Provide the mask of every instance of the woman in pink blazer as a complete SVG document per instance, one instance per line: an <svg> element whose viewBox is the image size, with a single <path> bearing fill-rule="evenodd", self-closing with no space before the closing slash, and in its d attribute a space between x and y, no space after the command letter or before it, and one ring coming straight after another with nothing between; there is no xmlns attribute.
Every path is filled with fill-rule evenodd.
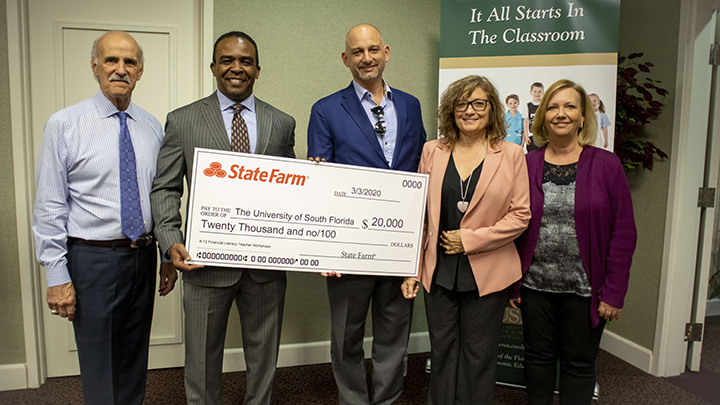
<svg viewBox="0 0 720 405"><path fill-rule="evenodd" d="M431 345L432 368L428 398L428 404L492 404L494 392L496 361L502 318L510 286L521 278L521 265L514 241L527 227L531 216L530 211L527 169L522 148L504 140L506 133L503 106L493 85L483 76L469 76L451 84L442 96L438 114L441 138L425 144L419 168L419 172L429 174L426 224L418 278L405 279L402 291L407 299L415 297L421 282L425 287L425 302Z"/></svg>

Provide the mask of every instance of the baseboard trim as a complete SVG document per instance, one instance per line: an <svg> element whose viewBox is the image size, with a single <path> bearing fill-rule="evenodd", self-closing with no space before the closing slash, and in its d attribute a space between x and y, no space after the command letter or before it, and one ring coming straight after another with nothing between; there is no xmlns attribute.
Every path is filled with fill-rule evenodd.
<svg viewBox="0 0 720 405"><path fill-rule="evenodd" d="M412 354L415 353L419 353L430 352L429 332L420 332L411 334L410 339L408 343L408 353Z"/></svg>
<svg viewBox="0 0 720 405"><path fill-rule="evenodd" d="M285 367L330 362L330 340L306 343L281 345L278 362L278 367ZM610 331L605 331L600 347L604 350L620 358L641 370L649 373L652 357L651 351ZM25 364L12 364L8 365L0 365L0 391L4 391L28 388ZM223 372L245 371L246 367L242 348L226 349L224 355ZM411 334L408 344L408 353L421 353L430 351L428 332L419 332ZM366 357L370 357L371 351L372 338L365 338L364 345Z"/></svg>
<svg viewBox="0 0 720 405"><path fill-rule="evenodd" d="M706 308L706 312L705 316L707 317L712 316L716 316L720 315L720 298L715 298L707 301Z"/></svg>
<svg viewBox="0 0 720 405"><path fill-rule="evenodd" d="M281 345L279 350L278 367L284 367L323 363L328 363L331 361L330 354L330 340L296 344L287 344ZM223 372L228 372L243 371L247 368L244 360L244 353L242 348L224 350L223 368ZM428 352L430 348L428 332L411 333L408 345L408 353L417 353ZM366 357L370 358L371 352L372 337L364 338L364 349Z"/></svg>
<svg viewBox="0 0 720 405"><path fill-rule="evenodd" d="M27 379L26 364L10 364L8 365L0 365L0 391L5 391L23 389L28 388Z"/></svg>
<svg viewBox="0 0 720 405"><path fill-rule="evenodd" d="M600 348L638 368L645 372L650 373L652 358L652 351L610 331L605 331L601 341Z"/></svg>

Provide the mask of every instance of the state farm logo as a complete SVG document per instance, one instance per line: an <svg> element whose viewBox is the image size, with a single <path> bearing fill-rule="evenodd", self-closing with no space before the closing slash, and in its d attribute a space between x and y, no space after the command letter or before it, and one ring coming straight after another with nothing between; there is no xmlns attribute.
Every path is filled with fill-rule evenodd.
<svg viewBox="0 0 720 405"><path fill-rule="evenodd" d="M233 179L262 182L300 186L304 185L309 176L284 172L279 169L264 170L260 168L248 168L235 164L231 165L229 173L222 169L222 165L218 162L213 162L202 172L208 177L213 177Z"/></svg>
<svg viewBox="0 0 720 405"><path fill-rule="evenodd" d="M226 177L227 173L226 171L222 169L222 165L218 162L212 162L203 172L207 177L211 177L215 176L221 178L222 178Z"/></svg>

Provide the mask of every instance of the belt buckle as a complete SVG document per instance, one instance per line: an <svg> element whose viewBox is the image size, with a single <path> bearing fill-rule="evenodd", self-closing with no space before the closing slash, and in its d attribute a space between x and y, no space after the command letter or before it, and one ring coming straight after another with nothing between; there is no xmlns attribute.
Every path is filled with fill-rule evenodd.
<svg viewBox="0 0 720 405"><path fill-rule="evenodd" d="M147 236L138 238L137 240L131 241L130 246L132 248L140 248L144 247L148 245L152 242L152 237L153 236L149 235Z"/></svg>

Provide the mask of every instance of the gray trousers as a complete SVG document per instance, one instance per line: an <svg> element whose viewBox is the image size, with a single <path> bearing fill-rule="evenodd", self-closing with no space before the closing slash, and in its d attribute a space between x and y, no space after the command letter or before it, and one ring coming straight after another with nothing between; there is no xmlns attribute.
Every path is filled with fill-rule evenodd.
<svg viewBox="0 0 720 405"><path fill-rule="evenodd" d="M279 347L286 286L286 277L258 284L246 270L238 282L228 287L206 287L184 282L185 340L185 387L188 404L220 404L222 396L222 374L223 352L229 313L233 302L235 302L241 322L243 345L246 366L247 390L244 399L244 405L271 404L274 397L274 381Z"/></svg>
<svg viewBox="0 0 720 405"><path fill-rule="evenodd" d="M404 368L407 355L407 348L414 301L405 299L401 293L402 277L361 276L345 275L340 278L328 278L327 282L331 313L331 351L333 371L339 394L340 405L393 404L402 393ZM373 337L372 354L372 392L368 392L364 356L363 343L367 313L372 302Z"/></svg>

